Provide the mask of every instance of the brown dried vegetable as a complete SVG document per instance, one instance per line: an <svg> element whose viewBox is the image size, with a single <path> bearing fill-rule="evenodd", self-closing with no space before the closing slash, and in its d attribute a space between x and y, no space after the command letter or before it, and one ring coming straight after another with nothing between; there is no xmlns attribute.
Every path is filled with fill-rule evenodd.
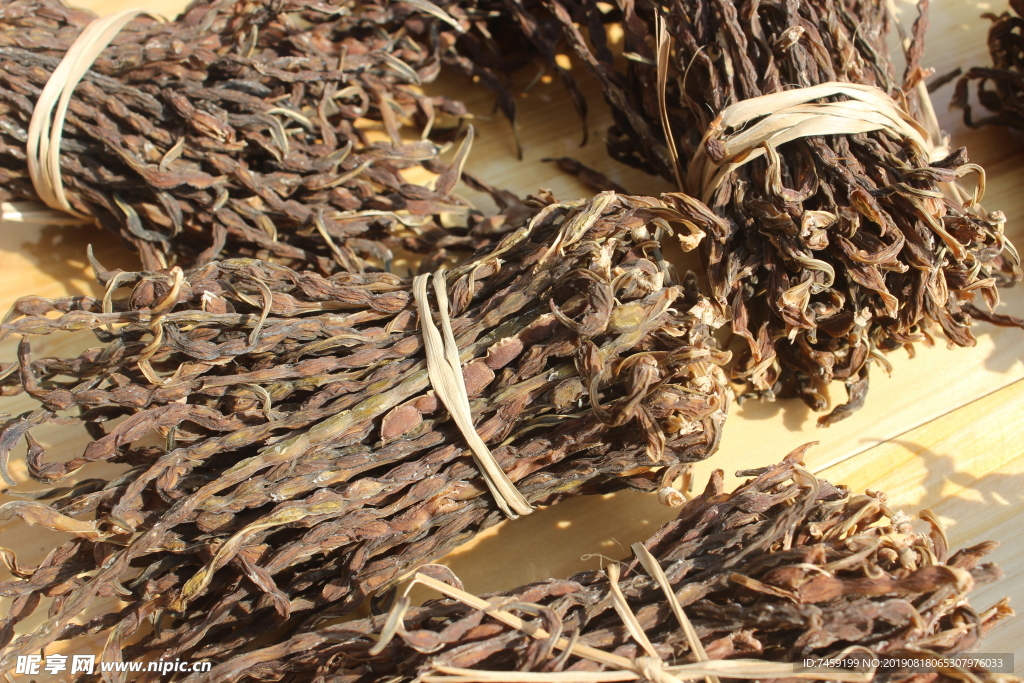
<svg viewBox="0 0 1024 683"><path fill-rule="evenodd" d="M938 330L958 346L972 346L971 317L978 296L990 311L998 302L996 285L1020 278L1017 254L1003 234L1003 213L986 214L946 189L966 173L982 173L961 148L938 160L925 134L922 145L888 129L856 134L821 134L778 144L768 141L750 151L763 155L727 175L717 189L692 168L699 152L712 168L733 159L723 140L740 131L719 130L718 116L731 105L761 96L838 81L881 89L921 125L904 121L937 139L918 86L926 72L920 66L928 2L919 2L921 14L906 45L907 71L897 78L885 42L892 20L884 2L810 1L739 3L717 0L704 3L636 1L608 11L599 4L562 0L529 3L510 0L523 24L561 25L567 42L590 74L599 81L616 120L607 137L612 156L662 175L704 201L719 217L701 248L712 295L719 304L730 306L733 330L746 344L731 373L760 398L799 396L817 411L828 406L820 390L831 381L845 382L850 399L818 420L824 426L847 417L864 403L871 361L889 369L883 353L931 340ZM621 25L623 55L615 57L605 26L608 22ZM744 132L769 121L766 108L741 128ZM859 104L847 96L831 96L826 101Z"/></svg>
<svg viewBox="0 0 1024 683"><path fill-rule="evenodd" d="M739 473L752 478L731 493L724 492L721 471L716 471L704 492L682 507L679 517L656 532L644 545L657 559L710 660L753 659L784 662L833 656L854 645L879 655L904 652L951 653L971 651L986 631L1012 613L1005 599L980 613L966 599L973 586L993 581L1001 572L981 559L997 546L990 541L951 553L941 527L925 512L921 517L933 521L929 533L914 532L909 515L890 508L883 493L857 495L818 479L798 466L805 446L778 465ZM239 656L187 681L298 681L364 683L383 680L408 681L444 667L484 670L553 672L595 672L601 666L553 647L558 637L637 661L648 653L629 634L613 605L606 572L586 571L563 580L554 579L483 597L496 608L523 616L553 635L538 641L454 600L437 600L407 611L396 635L381 652L371 654L377 635L387 628L384 616L327 626ZM668 665L697 661L660 587L635 560L626 564L618 585L659 658ZM956 681L960 677L890 670L877 673L877 681ZM424 567L426 574L459 585L446 567Z"/></svg>
<svg viewBox="0 0 1024 683"><path fill-rule="evenodd" d="M254 260L238 259L210 264L184 276L176 268L155 273L100 272L109 293L131 285L128 300L22 298L8 317L0 335L23 334L18 363L0 369L5 393L27 391L41 407L6 422L0 435L0 463L23 437L28 442L28 470L37 481L55 483L75 472L82 483L52 491L50 504L32 501L9 503L2 513L77 536L0 588L15 603L0 632L6 634L37 609L42 595L56 598L46 625L8 646L0 667L51 642L109 630L106 656L114 656L147 618L161 626L123 650L128 660L153 652L222 660L277 625L285 635L319 618L344 614L418 564L436 557L501 519L459 434L428 387L420 333L408 282L389 274L338 274L328 278ZM650 491L660 479L651 469L703 459L716 450L730 397L711 329L723 322L690 275L676 285L653 237L666 228L693 229L705 220L696 202L681 196L657 200L604 193L589 202L557 203L541 197L534 221L447 275L454 330L463 360L474 423L502 468L530 502L548 504L565 496L628 487ZM30 430L47 422L85 425L93 440L68 462L48 462ZM28 335L90 329L106 344L71 358L32 359ZM124 462L128 471L111 481L90 477L90 462ZM117 612L95 614L95 598L113 595L128 603ZM112 430L103 424L124 417Z"/></svg>
<svg viewBox="0 0 1024 683"><path fill-rule="evenodd" d="M138 250L145 270L201 264L220 258L257 257L326 273L387 265L391 246L430 255L433 263L443 262L446 248L471 251L523 224L529 212L509 193L493 193L504 214L487 218L453 194L472 140L466 139L442 161L440 144L456 137L451 120L466 117L465 105L441 95L425 96L417 86L435 80L446 58L458 62L450 48L471 27L469 20L458 21L429 2L360 2L358 7L310 0L263 1L220 0L192 5L176 22L158 23L148 18L136 19L123 30L76 89L62 137L61 174L73 208L94 217ZM36 198L26 165L27 128L38 95L61 58L93 16L53 0L15 0L0 7L0 202ZM423 185L431 173L439 175L430 187Z"/></svg>
<svg viewBox="0 0 1024 683"><path fill-rule="evenodd" d="M965 124L976 127L988 124L1008 126L1024 130L1024 2L1020 0L1009 0L1010 10L999 15L989 14L982 15L992 21L986 40L993 63L990 67L973 67L958 80L950 106L963 108ZM974 120L969 100L970 83L977 80L976 88L978 99L982 106L993 114ZM987 87L991 82L992 90Z"/></svg>

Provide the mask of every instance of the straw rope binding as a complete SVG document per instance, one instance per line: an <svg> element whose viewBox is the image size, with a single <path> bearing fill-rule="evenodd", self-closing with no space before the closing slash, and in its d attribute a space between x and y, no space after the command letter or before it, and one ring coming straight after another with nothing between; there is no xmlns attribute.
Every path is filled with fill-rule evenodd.
<svg viewBox="0 0 1024 683"><path fill-rule="evenodd" d="M377 643L369 652L372 657L381 653L396 635L403 632L403 617L411 605L410 594L413 587L421 585L482 612L494 619L539 641L548 641L553 648L608 667L609 671L551 672L493 671L461 668L435 663L429 671L415 678L417 683L483 683L487 682L524 683L585 683L623 681L650 681L654 683L672 683L703 678L709 683L719 683L719 677L755 680L766 678L829 680L850 683L865 683L873 679L873 670L857 671L826 667L822 670L802 670L789 663L750 659L710 660L659 562L641 542L630 546L638 561L661 588L698 662L671 666L663 660L649 640L619 587L620 570L617 563L610 564L605 571L609 581L609 596L615 609L632 637L647 655L630 658L579 643L577 638L560 636L455 586L421 572L416 573L388 615ZM856 646L837 655L836 662L852 651L864 649ZM532 605L516 602L516 608L529 610ZM802 473L808 482L815 481L810 474Z"/></svg>
<svg viewBox="0 0 1024 683"><path fill-rule="evenodd" d="M500 509L508 516L513 519L531 512L533 508L526 499L515 487L497 463L489 449L474 427L458 350L450 322L447 289L443 274L434 275L434 284L443 336L438 331L433 321L427 295L427 285L431 274L416 276L413 282L413 295L417 305L427 359L429 381L436 394L447 409L466 440L480 469L487 486L495 498Z"/></svg>
<svg viewBox="0 0 1024 683"><path fill-rule="evenodd" d="M877 87L851 83L829 82L818 85L779 92L740 101L724 109L712 123L692 159L686 181L689 193L708 203L729 174L785 143L803 137L831 135L846 135L884 130L909 141L932 163L948 155L946 146L934 144L928 131L883 91ZM813 102L817 99L842 95L850 99L842 102ZM745 125L758 118L762 119L747 127ZM980 200L980 196L975 196L974 203Z"/></svg>

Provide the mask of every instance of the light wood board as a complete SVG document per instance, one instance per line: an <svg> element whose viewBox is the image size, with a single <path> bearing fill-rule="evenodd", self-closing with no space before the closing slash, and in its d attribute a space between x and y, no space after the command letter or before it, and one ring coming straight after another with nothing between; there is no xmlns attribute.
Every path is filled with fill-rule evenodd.
<svg viewBox="0 0 1024 683"><path fill-rule="evenodd" d="M826 431L815 427L816 416L798 402L746 403L732 411L720 453L696 470L699 488L713 467L732 471L776 462L792 448L811 440L821 443L808 454L807 466L836 483L887 491L891 502L913 514L923 507L932 508L947 526L953 547L994 539L1004 543L994 556L1005 572L1004 580L976 592L974 603L984 609L1006 594L1018 609L1024 607L1024 524L1019 523L1024 507L1024 332L980 325L975 349L921 348L915 360L893 353L894 375L886 378L876 366L866 408ZM507 589L528 582L596 566L604 555L616 559L674 515L650 496L622 493L572 500L486 532L445 559L473 592ZM545 186L564 199L591 193L541 157L571 156L601 170L635 194L655 194L673 189L665 182L608 160L601 141L608 118L593 84L586 87L592 109L589 145L579 148L580 125L558 83L543 82L518 101L525 159L516 161L509 123L494 112L492 96L464 85L456 86L477 118L478 134L468 168L488 182L524 194ZM84 245L93 244L105 266L132 267L135 259L98 230L3 225L0 231L0 307L5 309L21 294L52 296L96 291L86 267ZM941 127L989 172L985 208L1006 212L1009 237L1024 248L1024 195L1017 189L1024 178L1024 137L1003 129L970 130L946 107L953 88L947 86L934 96ZM984 11L1004 11L1002 2L933 0L926 63L940 74L955 68L989 64L984 42L988 22L978 17ZM14 548L28 561L40 559L58 537L4 523L2 545ZM1024 620L1012 620L991 633L984 651L1016 653L1018 674L1024 672ZM53 430L41 434L53 459L73 452L84 436ZM70 339L34 343L42 353L76 353L83 341ZM128 0L88 0L78 3L103 14L139 4ZM1024 316L1024 288L1004 292L1003 312ZM185 3L148 0L142 4L170 16ZM7 400L0 409L11 414L28 409L32 404ZM20 482L27 478L17 454L11 471ZM911 5L899 4L906 25L914 20ZM14 358L13 342L0 346L4 361ZM841 387L830 395L833 403L843 399Z"/></svg>

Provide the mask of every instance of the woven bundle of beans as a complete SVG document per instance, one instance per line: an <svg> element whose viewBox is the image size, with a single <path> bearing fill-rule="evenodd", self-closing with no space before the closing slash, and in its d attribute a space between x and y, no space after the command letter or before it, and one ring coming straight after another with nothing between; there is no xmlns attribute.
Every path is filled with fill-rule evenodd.
<svg viewBox="0 0 1024 683"><path fill-rule="evenodd" d="M139 252L145 270L207 263L218 258L252 256L325 273L386 266L396 245L443 262L446 249L474 250L499 234L521 226L529 212L508 193L495 193L504 214L488 218L452 194L471 146L472 132L453 151L443 153L440 144L454 141L465 106L446 97L424 95L418 85L435 80L458 37L469 29L430 2L362 2L355 6L308 0L265 1L220 0L192 5L177 21L160 23L148 17L134 18L102 53L73 94L60 140L59 169L70 210L113 230ZM40 191L30 177L30 122L44 87L69 49L95 17L54 0L17 0L0 7L0 202L35 199ZM463 50L473 54L473 42L466 37ZM456 71L468 66L451 56Z"/></svg>
<svg viewBox="0 0 1024 683"><path fill-rule="evenodd" d="M106 655L136 658L151 653L224 659L272 629L285 635L322 617L349 613L367 596L503 518L500 504L484 484L424 352L424 293L391 274L337 274L329 278L255 260L237 259L209 264L186 275L176 268L152 273L101 272L106 298L20 299L2 327L2 336L22 334L18 362L2 367L4 392L26 391L40 407L7 421L0 432L0 465L22 438L28 442L28 469L33 479L53 484L75 473L80 483L38 493L0 508L0 515L74 534L36 567L15 566L18 578L0 585L15 604L0 629L9 641L15 626L40 608L41 596L55 598L45 625L7 647L0 668L55 641L109 631ZM721 366L729 357L714 346L713 328L723 322L690 275L676 283L654 240L660 231L701 226L707 210L683 196L658 200L605 193L588 202L559 203L537 197L535 219L478 257L435 279L446 280L451 332L473 429L527 505L552 503L564 496L630 487L650 491L659 484L659 468L702 460L716 450L730 395ZM84 425L92 439L70 460L49 462L31 430L47 422ZM30 336L90 329L105 343L74 358L31 358ZM107 480L90 473L93 462L124 463L124 474ZM114 610L96 598L114 595L124 602ZM149 618L161 628L136 633Z"/></svg>
<svg viewBox="0 0 1024 683"><path fill-rule="evenodd" d="M981 561L997 544L985 543L951 553L941 527L930 513L921 513L932 525L927 533L913 530L910 517L889 507L884 494L854 495L799 468L801 449L776 466L739 473L752 478L731 493L723 491L721 471L715 473L704 492L684 505L677 519L634 548L638 558L618 571L590 571L477 598L464 594L457 579L444 567L426 566L417 580L450 596L412 609L401 603L390 615L327 626L239 656L187 681L295 681L370 683L377 681L478 681L531 680L502 672L544 672L543 681L624 680L678 681L709 673L725 677L793 680L794 669L777 664L833 657L843 652L880 655L911 653L926 656L970 651L996 622L1012 614L1005 600L982 612L967 601L969 591L1000 576L997 567ZM953 681L966 679L967 672L922 672L896 667L877 671L874 681ZM842 680L834 670L818 671L822 680ZM980 679L992 680L983 669L971 672Z"/></svg>
<svg viewBox="0 0 1024 683"><path fill-rule="evenodd" d="M901 78L894 73L886 42L892 20L885 3L844 0L738 3L728 0L656 3L645 0L620 4L619 9L575 0L507 1L525 36L537 34L537 26L561 25L568 46L600 84L616 118L607 140L612 156L661 175L706 203L719 218L701 247L713 299L731 309L732 328L745 347L731 373L759 397L800 396L816 411L828 407L820 390L831 381L845 382L850 399L819 420L825 426L849 415L864 403L872 361L888 366L883 353L945 335L954 345L972 346L971 302L989 310L999 302L995 284L1020 277L1017 254L1003 235L1004 215L982 211L977 203L984 189L984 171L969 162L965 149L945 149L921 83L926 0L906 46L907 69ZM972 197L955 183L966 174L979 174L978 190ZM621 56L612 49L610 24L621 29Z"/></svg>

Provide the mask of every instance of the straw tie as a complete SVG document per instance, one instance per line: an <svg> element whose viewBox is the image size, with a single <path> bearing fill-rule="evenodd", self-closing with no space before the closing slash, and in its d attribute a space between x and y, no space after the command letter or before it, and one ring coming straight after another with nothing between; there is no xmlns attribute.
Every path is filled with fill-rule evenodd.
<svg viewBox="0 0 1024 683"><path fill-rule="evenodd" d="M934 133L917 121L886 93L877 87L854 83L829 82L818 85L782 91L740 101L726 107L710 125L688 166L688 171L684 179L662 96L659 101L663 110L662 124L671 154L677 184L709 206L716 192L734 171L763 156L768 156L768 177L779 177L781 160L776 148L787 142L810 136L843 135L884 131L909 142L931 164L948 156L949 148L945 141L935 142L939 135L933 111L925 109ZM973 172L978 174L977 185L972 195L957 182L940 184L945 194L961 204L965 209L974 207L980 217L986 216L979 205L985 191L986 179L984 168L968 162L955 170L958 178ZM958 261L966 257L964 247L945 228L941 221L942 209L922 215ZM659 34L659 83L664 85L663 71L667 70L667 55L671 40L661 27ZM819 99L845 95L846 100L837 102L815 102ZM940 200L943 193L924 193ZM811 260L820 266L824 262Z"/></svg>
<svg viewBox="0 0 1024 683"><path fill-rule="evenodd" d="M795 664L754 659L710 660L658 561L641 542L630 546L643 567L662 590L685 635L692 653L698 661L687 664L667 664L655 650L626 601L619 587L619 565L613 564L606 568L609 584L609 597L632 638L645 653L632 659L580 643L577 638L553 637L547 630L473 594L421 572L416 573L388 615L377 643L368 653L372 656L380 655L396 635L404 633L403 618L412 603L408 595L416 585L423 585L467 606L485 613L490 617L537 640L553 642L554 648L603 666L605 671L571 671L549 672L502 671L459 668L435 662L428 664L429 669L415 678L416 683L596 683L626 681L648 681L652 683L675 683L703 678L708 683L720 683L719 677L744 679L789 678L842 681L848 683L866 683L872 679L873 671L864 672L825 667L815 670L796 669ZM841 661L849 649L833 659Z"/></svg>
<svg viewBox="0 0 1024 683"><path fill-rule="evenodd" d="M487 446L474 427L458 349L451 326L445 277L438 273L434 278L434 286L443 333L443 337L434 324L427 295L427 285L431 274L416 276L413 282L413 295L417 306L427 359L428 377L431 386L448 411L468 444L488 488L494 497L499 507L508 517L513 518L530 513L534 509L500 467Z"/></svg>
<svg viewBox="0 0 1024 683"><path fill-rule="evenodd" d="M834 135L847 135L884 130L910 142L931 163L948 156L947 146L934 143L928 131L886 93L877 87L854 83L828 82L819 85L777 92L737 102L724 109L710 126L690 163L685 183L690 192L707 204L730 174L750 162L767 154L769 149L803 137ZM838 102L815 102L822 99L842 95L848 100Z"/></svg>

